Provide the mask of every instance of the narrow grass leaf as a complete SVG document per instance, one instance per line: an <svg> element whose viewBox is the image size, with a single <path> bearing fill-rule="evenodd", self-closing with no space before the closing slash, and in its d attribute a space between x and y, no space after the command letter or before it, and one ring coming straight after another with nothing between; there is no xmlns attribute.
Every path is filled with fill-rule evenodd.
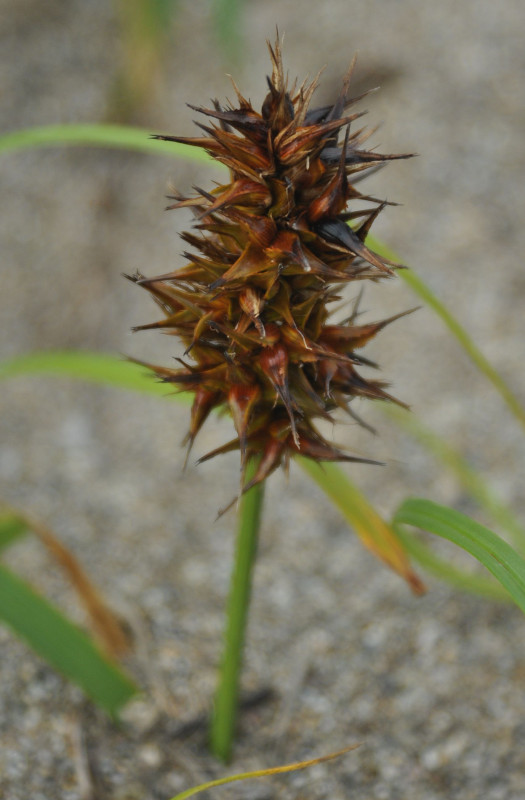
<svg viewBox="0 0 525 800"><path fill-rule="evenodd" d="M504 379L494 368L475 344L468 333L446 307L434 294L422 279L411 269L402 269L397 273L405 282L442 320L448 329L459 343L469 358L480 371L493 385L500 394L511 411L520 424L525 428L525 409ZM380 255L398 263L399 259L391 250L369 235L366 244Z"/></svg>
<svg viewBox="0 0 525 800"><path fill-rule="evenodd" d="M423 499L409 499L402 504L395 514L393 522L396 528L400 525L411 525L428 531L454 543L471 554L490 571L505 588L519 607L525 614L525 562L512 547L490 530L457 511Z"/></svg>
<svg viewBox="0 0 525 800"><path fill-rule="evenodd" d="M83 689L90 698L114 717L125 703L138 692L138 688L117 666L104 656L91 639L31 587L4 566L0 564L0 618L19 636L24 639L36 652L67 677Z"/></svg>
<svg viewBox="0 0 525 800"><path fill-rule="evenodd" d="M181 158L192 161L209 162L210 159L206 153L198 148L183 144L158 140L151 138L152 133L161 131L152 131L126 126L110 124L64 124L37 127L15 131L0 136L0 153L12 150L32 149L38 147L71 145L104 147L131 150L147 153Z"/></svg>
<svg viewBox="0 0 525 800"><path fill-rule="evenodd" d="M0 364L0 380L22 375L44 374L77 379L157 395L166 396L174 391L170 386L156 380L151 371L140 365L112 355L85 351L37 351Z"/></svg>
<svg viewBox="0 0 525 800"><path fill-rule="evenodd" d="M296 460L304 471L315 481L341 511L361 539L364 545L407 581L414 593L419 595L426 591L422 582L412 569L406 553L400 540L391 526L385 522L356 486L348 479L341 468L332 463L326 462L320 464L300 456Z"/></svg>
<svg viewBox="0 0 525 800"><path fill-rule="evenodd" d="M183 800L205 790L231 783L239 781L282 774L300 770L337 758L359 747L359 744L354 744L334 753L308 760L287 765L271 768L258 770L237 774L214 780L191 788L176 795L172 800Z"/></svg>

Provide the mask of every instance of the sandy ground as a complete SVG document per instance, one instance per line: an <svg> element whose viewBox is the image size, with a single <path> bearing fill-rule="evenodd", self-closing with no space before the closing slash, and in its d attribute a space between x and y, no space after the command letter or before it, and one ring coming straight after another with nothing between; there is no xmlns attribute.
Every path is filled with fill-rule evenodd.
<svg viewBox="0 0 525 800"><path fill-rule="evenodd" d="M181 737L181 725L208 710L220 648L222 612L230 568L234 514L214 522L216 510L237 490L238 466L235 456L181 472L187 409L159 399L53 379L30 377L8 381L1 392L0 496L46 521L76 554L110 601L136 626L137 647L127 666L148 690L118 729L6 630L1 627L0 794L8 800L167 799L187 785L224 772L206 753L204 729ZM215 797L411 800L521 800L525 795L525 623L519 610L464 596L429 579L429 593L420 600L369 555L323 496L293 466L288 482L279 475L270 480L253 598L244 684L247 691L271 687L273 698L243 713L234 768L258 768L327 752L359 740L361 748L340 761L287 778L217 791ZM384 151L417 151L420 158L391 165L368 183L370 191L404 204L385 213L375 233L397 250L447 303L520 397L525 396L523 278L525 179L525 10L521 0L410 1L298 2L268 0L241 4L244 57L235 74L242 90L258 103L263 98L269 64L264 42L278 28L286 33L285 58L292 76L313 75L326 64L319 101L334 95L352 54L359 51L361 82L383 88L367 100L370 123L384 122L375 139ZM169 361L173 343L155 334L129 335L130 326L154 319L150 300L121 278L121 272L163 273L180 263L177 232L186 217L162 213L166 186L209 185L210 173L167 158L88 149L57 148L4 154L1 161L1 358L39 349L80 348ZM120 48L113 5L102 1L0 0L0 110L2 131L57 122L97 121L105 117ZM523 518L523 435L498 396L480 377L431 311L425 309L387 329L369 349L398 395L439 435L460 449ZM213 38L207 2L180 2L162 82L140 122L151 130L191 135L193 113L184 105L233 94L225 74L233 69ZM387 515L406 495L424 496L453 505L484 520L453 479L405 435L364 404L360 411L381 430L374 440L353 426L341 428L337 438L389 464L386 468L354 467L347 471ZM9 552L7 562L81 622L83 613L54 565L29 538ZM365 294L369 320L415 305L399 278ZM197 456L230 437L229 422L210 424L195 447ZM79 754L87 752L93 778L92 796L82 788Z"/></svg>

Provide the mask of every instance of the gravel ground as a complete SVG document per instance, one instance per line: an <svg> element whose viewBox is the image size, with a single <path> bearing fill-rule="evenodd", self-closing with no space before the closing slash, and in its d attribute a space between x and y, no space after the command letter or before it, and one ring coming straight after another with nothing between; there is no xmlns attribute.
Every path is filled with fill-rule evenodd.
<svg viewBox="0 0 525 800"><path fill-rule="evenodd" d="M235 493L238 465L235 456L180 472L188 410L158 399L34 376L12 380L2 388L0 423L1 497L50 524L136 631L137 646L127 665L147 689L118 729L6 630L1 627L0 794L8 800L165 800L190 784L225 772L207 755L203 728L189 735L184 725L205 713L213 690L231 557L233 514L214 522L216 510ZM253 599L244 682L245 690L273 689L270 699L243 712L234 768L258 768L336 750L355 741L363 745L340 761L281 779L216 791L215 797L406 800L521 800L525 795L525 678L524 621L518 610L459 594L430 580L428 595L416 600L402 582L369 555L318 491L292 466L290 477L270 479ZM376 140L384 151L418 151L419 159L393 164L370 181L369 191L404 204L385 213L375 229L443 298L519 395L525 396L523 304L525 289L520 253L525 249L525 151L522 134L525 122L525 9L521 0L441 0L289 2L243 3L244 60L235 73L241 89L259 103L269 66L264 41L278 27L286 33L285 58L292 76L312 75L326 63L319 101L334 95L352 54L359 51L361 83L383 87L367 100L371 123L384 121ZM85 149L63 148L4 154L1 162L2 358L37 349L74 348L126 353L168 363L172 342L155 334L130 337L129 327L154 318L150 300L120 278L122 272L164 273L180 262L177 232L185 216L161 213L169 180L182 189L211 182L196 166L158 157ZM0 111L3 131L55 122L94 121L105 118L120 48L113 5L99 0L0 0ZM523 518L523 438L502 402L479 376L433 314L426 309L391 326L366 353L379 361L393 388L435 432L461 450ZM192 113L184 106L233 93L225 74L232 69L213 38L207 2L181 2L162 82L140 121L150 129L192 135ZM347 470L383 512L390 513L406 495L424 496L478 514L457 483L411 441L365 404L361 412L381 429L375 440L353 426L341 428L338 438L389 464L385 469L357 466ZM72 593L38 544L28 540L11 549L6 561L80 621L84 619ZM365 294L371 320L415 305L399 278ZM206 429L195 450L198 456L230 437L225 419ZM82 756L88 757L93 786L83 785Z"/></svg>

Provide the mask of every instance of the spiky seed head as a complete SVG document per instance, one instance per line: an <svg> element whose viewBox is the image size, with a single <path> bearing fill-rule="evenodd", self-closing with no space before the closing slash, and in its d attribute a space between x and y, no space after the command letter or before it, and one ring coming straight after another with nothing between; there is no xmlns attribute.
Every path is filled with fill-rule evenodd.
<svg viewBox="0 0 525 800"><path fill-rule="evenodd" d="M229 408L237 437L201 459L240 449L242 473L250 456L259 456L257 471L247 488L261 481L292 455L300 454L318 461L367 461L348 454L325 439L315 426L315 419L330 419L338 407L360 421L349 404L356 396L395 401L380 381L363 378L357 367L372 363L355 352L397 316L371 324L356 324L356 312L343 324L329 324L330 306L347 283L390 277L397 266L365 246L369 228L387 203L361 193L354 187L367 171L409 154L383 155L362 146L371 133L362 128L354 132L351 125L362 113L347 113L357 99L348 97L354 59L335 104L311 110L309 104L318 80L289 91L278 40L270 50L273 74L268 80L269 91L259 114L235 87L239 107L222 107L216 100L211 109L192 107L211 121L200 126L204 135L198 138L156 137L201 147L229 169L230 181L208 192L197 187L195 197L176 196L170 208L192 207L198 233L186 232L181 236L195 251L185 255L189 263L172 273L146 279L139 275L133 279L151 293L165 317L140 329L160 328L178 336L185 346L187 360L177 369L149 365L160 379L194 395L187 441L189 448L212 409ZM349 201L368 204L347 211Z"/></svg>

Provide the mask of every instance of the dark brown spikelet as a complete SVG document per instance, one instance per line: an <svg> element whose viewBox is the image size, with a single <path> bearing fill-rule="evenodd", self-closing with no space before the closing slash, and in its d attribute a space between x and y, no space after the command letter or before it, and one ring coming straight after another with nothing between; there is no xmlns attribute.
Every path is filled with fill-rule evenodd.
<svg viewBox="0 0 525 800"><path fill-rule="evenodd" d="M315 419L332 420L332 413L340 407L359 420L350 405L356 396L393 401L381 381L364 378L358 370L363 365L376 366L357 353L368 340L397 317L370 324L356 324L356 311L342 324L329 324L330 307L347 283L389 277L396 266L366 247L368 229L387 203L359 193L355 186L362 173L405 155L382 155L362 147L370 134L362 128L354 131L352 124L362 113L350 111L356 101L348 96L353 63L335 104L317 109L308 108L317 82L288 90L278 41L270 50L273 69L268 94L259 114L236 88L238 108L213 103L213 108L194 108L208 119L199 138L155 137L201 147L230 170L230 182L208 192L198 188L194 197L175 196L169 208L191 207L196 217L195 231L181 236L195 253L185 255L189 263L176 271L159 277L133 279L152 294L165 317L140 329L158 328L179 337L186 347L186 359L178 369L150 366L160 379L194 395L188 436L189 448L212 409L228 408L238 436L200 460L239 448L243 473L249 457L260 456L255 476L246 488L263 480L296 453L320 461L367 461L347 454L324 438L315 426ZM367 205L347 211L348 201Z"/></svg>

